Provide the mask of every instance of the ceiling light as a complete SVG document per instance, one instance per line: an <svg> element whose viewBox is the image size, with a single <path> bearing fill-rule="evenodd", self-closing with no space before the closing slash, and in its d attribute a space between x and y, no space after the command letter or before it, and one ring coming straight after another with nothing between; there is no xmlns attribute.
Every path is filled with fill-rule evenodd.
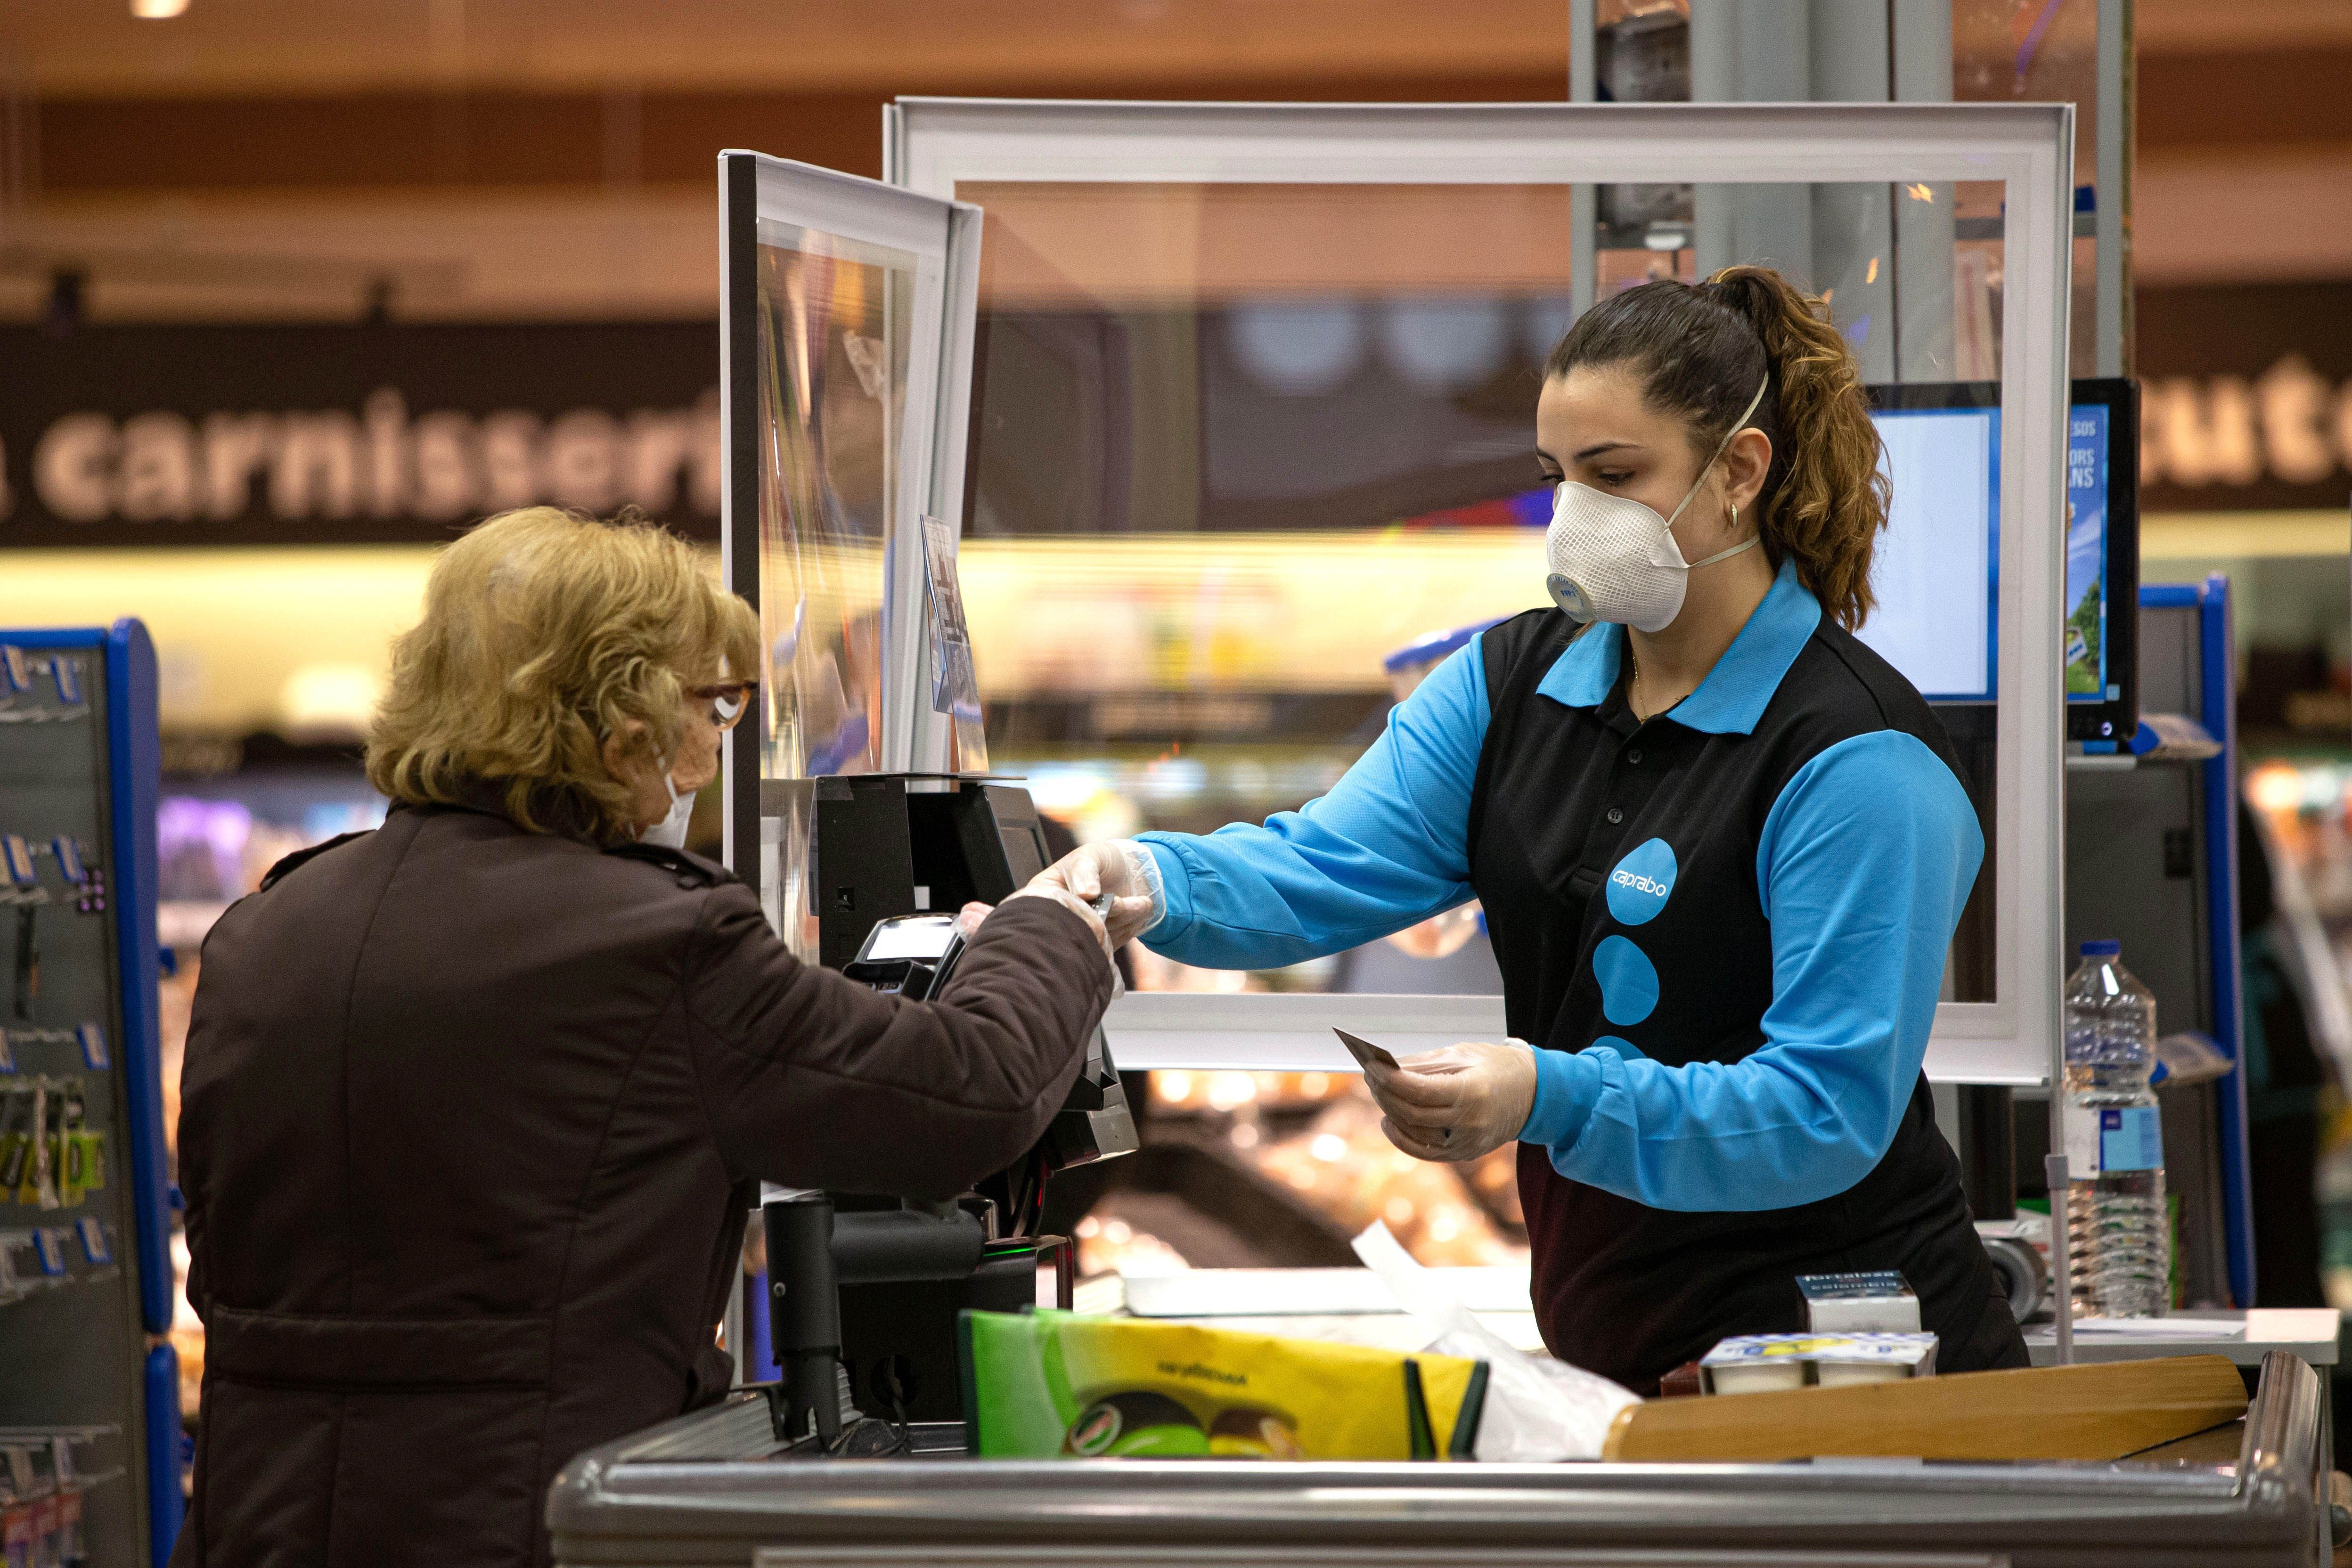
<svg viewBox="0 0 2352 1568"><path fill-rule="evenodd" d="M188 9L189 0L131 0L131 9L133 16L142 19L168 19L181 16Z"/></svg>

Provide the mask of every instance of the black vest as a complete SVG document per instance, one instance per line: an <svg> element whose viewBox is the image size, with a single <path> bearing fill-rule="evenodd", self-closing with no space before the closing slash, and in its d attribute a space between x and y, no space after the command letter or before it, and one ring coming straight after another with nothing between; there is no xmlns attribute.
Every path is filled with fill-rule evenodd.
<svg viewBox="0 0 2352 1568"><path fill-rule="evenodd" d="M1894 728L1920 739L1965 782L1938 720L1906 680L1867 647L1824 618L1801 650L1750 734L1702 732L1661 717L1638 724L1625 702L1623 673L1599 708L1569 708L1537 690L1577 629L1561 613L1532 611L1486 631L1481 642L1491 711L1468 813L1470 867L1503 977L1510 1033L1540 1047L1575 1052L1606 1035L1665 1065L1738 1060L1765 1042L1759 1023L1773 995L1771 940L1754 868L1766 817L1783 786L1812 756L1853 735ZM1841 1194L1790 1209L1725 1213L1664 1211L1559 1176L1542 1146L1520 1145L1519 1184L1533 1251L1533 1302L1547 1345L1560 1358L1652 1394L1661 1376L1731 1334L1794 1331L1802 1327L1796 1274L1899 1268L1922 1298L1923 1327L1938 1333L1941 1371L2024 1364L2023 1348L1971 1223L1952 1152L1934 1125L1928 1086L1922 1075L1888 1150L1870 1174ZM1630 853L1656 837L1673 850L1674 897L1639 927L1640 946L1658 970L1657 1005L1635 1026L1607 1023L1592 963L1596 946L1624 927L1612 914L1602 884Z"/></svg>

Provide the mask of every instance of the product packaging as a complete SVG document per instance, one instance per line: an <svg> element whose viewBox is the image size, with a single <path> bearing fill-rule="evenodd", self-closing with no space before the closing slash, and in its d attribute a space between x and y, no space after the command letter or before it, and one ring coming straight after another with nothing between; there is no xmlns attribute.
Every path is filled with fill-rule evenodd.
<svg viewBox="0 0 2352 1568"><path fill-rule="evenodd" d="M1486 1400L1475 1443L1475 1458L1484 1462L1540 1462L1599 1458L1612 1423L1622 1409L1640 1403L1639 1397L1610 1380L1558 1361L1534 1357L1517 1349L1483 1324L1442 1282L1443 1277L1412 1258L1381 1222L1374 1221L1352 1244L1360 1260L1380 1278L1400 1307L1431 1333L1430 1351L1485 1361L1491 1370Z"/></svg>
<svg viewBox="0 0 2352 1568"><path fill-rule="evenodd" d="M80 1081L68 1079L59 1084L50 1109L50 1129L47 1134L54 1182L62 1206L76 1206L83 1203L87 1185L84 1176L85 1146L82 1138L87 1118Z"/></svg>
<svg viewBox="0 0 2352 1568"><path fill-rule="evenodd" d="M1858 1334L1771 1334L1731 1337L1722 1341L1699 1362L1707 1394L1716 1394L1783 1391L1810 1385L1836 1386L1905 1380L1934 1373L1937 1338L1932 1333L1865 1333Z"/></svg>
<svg viewBox="0 0 2352 1568"><path fill-rule="evenodd" d="M1489 1373L1480 1362L1445 1355L1419 1355L1189 1325L1042 1310L1019 1315L966 1311L960 1320L969 1449L981 1458L1240 1458L1334 1460L1398 1460L1472 1458Z"/></svg>
<svg viewBox="0 0 2352 1568"><path fill-rule="evenodd" d="M1805 1304L1805 1329L1813 1333L1917 1333L1922 1329L1918 1299L1900 1271L1887 1271L1800 1275L1794 1279Z"/></svg>
<svg viewBox="0 0 2352 1568"><path fill-rule="evenodd" d="M58 1558L65 1568L75 1568L88 1562L88 1552L82 1528L82 1495L78 1489L61 1487L56 1497L58 1523L57 1537Z"/></svg>
<svg viewBox="0 0 2352 1568"><path fill-rule="evenodd" d="M50 1210L60 1206L53 1161L53 1094L47 1079L36 1079L26 1085L13 1086L14 1109L4 1137L0 1135L0 1175L12 1189L15 1203Z"/></svg>

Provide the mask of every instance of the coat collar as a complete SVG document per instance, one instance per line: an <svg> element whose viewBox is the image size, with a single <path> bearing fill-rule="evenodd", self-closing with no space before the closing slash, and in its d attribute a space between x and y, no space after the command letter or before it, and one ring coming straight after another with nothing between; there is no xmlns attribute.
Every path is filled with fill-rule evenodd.
<svg viewBox="0 0 2352 1568"><path fill-rule="evenodd" d="M597 827L595 816L585 802L570 791L541 788L530 804L540 831L604 848L608 841ZM511 779L467 774L456 780L449 799L429 802L396 803L393 809L455 809L497 817L519 827L508 805L508 791Z"/></svg>
<svg viewBox="0 0 2352 1568"><path fill-rule="evenodd" d="M1816 597L1797 581L1793 560L1784 560L1771 587L1724 654L1695 690L1664 716L1689 729L1710 733L1751 733L1797 656L1819 625L1822 613ZM1538 692L1567 707L1596 708L1605 701L1617 681L1626 634L1622 626L1601 623L1569 643L1538 686Z"/></svg>

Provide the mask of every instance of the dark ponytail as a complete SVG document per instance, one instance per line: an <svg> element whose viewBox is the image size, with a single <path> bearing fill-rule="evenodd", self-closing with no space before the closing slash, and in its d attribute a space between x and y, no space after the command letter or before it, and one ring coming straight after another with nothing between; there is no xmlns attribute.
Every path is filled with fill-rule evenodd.
<svg viewBox="0 0 2352 1568"><path fill-rule="evenodd" d="M1775 565L1793 558L1799 578L1836 622L1851 629L1864 623L1874 605L1869 578L1875 540L1886 519L1891 489L1879 466L1881 445L1865 401L1859 367L1823 301L1800 291L1772 268L1744 266L1723 269L1699 286L1661 279L1612 296L1582 315L1548 357L1546 376L1560 377L1575 367L1634 366L1650 406L1686 421L1692 447L1702 458L1725 438L1762 378L1770 378L1766 395L1748 422L1769 437L1773 454L1756 508L1760 536Z"/></svg>

